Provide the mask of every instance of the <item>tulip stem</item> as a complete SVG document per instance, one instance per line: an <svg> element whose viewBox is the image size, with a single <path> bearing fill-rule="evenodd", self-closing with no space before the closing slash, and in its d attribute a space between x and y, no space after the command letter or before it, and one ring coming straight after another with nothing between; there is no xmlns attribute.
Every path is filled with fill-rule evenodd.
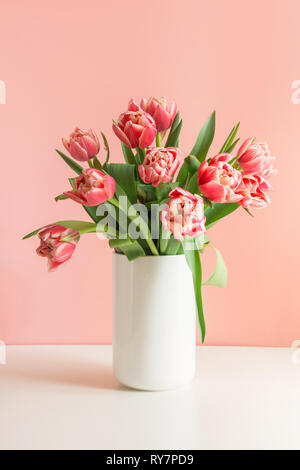
<svg viewBox="0 0 300 470"><path fill-rule="evenodd" d="M141 224L140 225L141 232L145 235L145 240L147 243L153 255L157 256L160 254L159 253L156 246L151 237L151 234L148 225L145 223ZM122 211L122 209L119 204L119 201L114 197L110 199L107 201L111 203L117 208ZM136 216L133 217L128 215L128 212L126 215L131 222L135 223L135 220ZM145 221L142 218L143 222ZM143 229L147 228L146 229L146 230Z"/></svg>
<svg viewBox="0 0 300 470"><path fill-rule="evenodd" d="M157 132L156 137L156 146L159 147L161 146L161 136L160 132Z"/></svg>

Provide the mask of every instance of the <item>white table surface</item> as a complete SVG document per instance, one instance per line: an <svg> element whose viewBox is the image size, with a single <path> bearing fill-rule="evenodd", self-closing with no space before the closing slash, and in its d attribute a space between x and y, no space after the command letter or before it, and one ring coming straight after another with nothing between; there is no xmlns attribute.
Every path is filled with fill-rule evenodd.
<svg viewBox="0 0 300 470"><path fill-rule="evenodd" d="M112 373L111 362L111 346L9 346L7 350L7 365L0 365L0 449L156 449L160 450L199 449L300 449L300 365L293 364L291 349L275 348L203 347L198 349L198 362L196 379L189 385L179 390L170 392L145 392L130 390L119 385Z"/></svg>

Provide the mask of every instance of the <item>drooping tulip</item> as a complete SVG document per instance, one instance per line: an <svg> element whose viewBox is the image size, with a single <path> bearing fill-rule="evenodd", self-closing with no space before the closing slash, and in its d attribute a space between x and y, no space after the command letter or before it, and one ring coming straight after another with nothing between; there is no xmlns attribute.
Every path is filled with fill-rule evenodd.
<svg viewBox="0 0 300 470"><path fill-rule="evenodd" d="M186 236L193 237L197 236L206 232L205 223L206 219L204 213L204 203L202 198L198 194L193 194L179 187L177 187L169 193L170 199L166 208L161 211L161 222L166 231L172 232L176 240L183 241Z"/></svg>
<svg viewBox="0 0 300 470"><path fill-rule="evenodd" d="M68 152L70 153L73 158L79 161L86 161L91 158L97 155L100 149L100 144L98 139L94 132L90 129L87 131L82 130L77 127L70 135L69 139L62 139L63 144Z"/></svg>
<svg viewBox="0 0 300 470"><path fill-rule="evenodd" d="M208 164L208 161L204 161L200 166L198 172L198 182L199 188L203 195L212 201L219 203L231 202L231 203L240 201L243 197L235 193L236 188L239 186L242 177L240 172L234 168L227 162L233 158L230 154L225 153L215 156Z"/></svg>
<svg viewBox="0 0 300 470"><path fill-rule="evenodd" d="M139 174L142 180L147 184L152 183L153 186L157 186L163 182L167 183L171 181L182 161L179 148L174 148L155 147L147 149L143 163L138 168Z"/></svg>
<svg viewBox="0 0 300 470"><path fill-rule="evenodd" d="M157 131L154 120L151 115L145 112L131 99L128 106L128 111L120 115L116 123L113 123L113 130L119 139L126 145L131 148L139 147L143 149L151 145L157 133Z"/></svg>
<svg viewBox="0 0 300 470"><path fill-rule="evenodd" d="M177 106L174 100L169 105L165 97L158 98L152 97L148 99L143 98L140 104L142 109L151 115L155 121L156 125L158 131L165 131L171 127L177 112Z"/></svg>
<svg viewBox="0 0 300 470"><path fill-rule="evenodd" d="M82 174L73 180L73 184L74 190L64 192L64 195L81 204L87 206L93 206L98 205L112 198L115 192L115 182L112 177L95 168L89 168L83 170Z"/></svg>
<svg viewBox="0 0 300 470"><path fill-rule="evenodd" d="M75 249L76 245L79 240L79 234L70 228L66 228L60 225L53 225L45 228L39 232L40 244L36 251L39 256L46 257L48 258L48 270L52 271L71 258Z"/></svg>

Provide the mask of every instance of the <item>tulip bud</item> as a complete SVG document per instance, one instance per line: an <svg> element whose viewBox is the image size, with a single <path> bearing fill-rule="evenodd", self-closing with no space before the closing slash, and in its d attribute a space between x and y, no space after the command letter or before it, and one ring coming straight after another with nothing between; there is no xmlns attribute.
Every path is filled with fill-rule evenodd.
<svg viewBox="0 0 300 470"><path fill-rule="evenodd" d="M79 240L79 234L72 229L57 225L49 226L39 232L40 244L36 251L39 256L46 257L48 258L48 270L52 271L71 258L75 249L76 245Z"/></svg>
<svg viewBox="0 0 300 470"><path fill-rule="evenodd" d="M68 140L63 138L62 141L66 149L71 155L75 159L79 161L86 161L91 158L97 155L100 149L100 145L97 137L91 129L88 131L84 131L78 128L77 127L71 135Z"/></svg>
<svg viewBox="0 0 300 470"><path fill-rule="evenodd" d="M171 127L175 117L177 110L177 106L174 100L169 105L165 97L158 98L152 97L147 100L144 97L141 101L141 108L152 116L155 122L158 131L164 131Z"/></svg>
<svg viewBox="0 0 300 470"><path fill-rule="evenodd" d="M149 114L144 112L138 105L131 100L128 107L128 111L119 116L117 123L113 123L112 128L115 133L124 144L131 148L137 148L135 147L145 148L152 144L157 132L154 120Z"/></svg>

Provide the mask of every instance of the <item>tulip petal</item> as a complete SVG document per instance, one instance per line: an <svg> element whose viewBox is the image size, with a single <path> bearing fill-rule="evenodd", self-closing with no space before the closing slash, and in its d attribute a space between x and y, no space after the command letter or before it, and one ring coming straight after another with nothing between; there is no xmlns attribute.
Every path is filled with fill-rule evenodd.
<svg viewBox="0 0 300 470"><path fill-rule="evenodd" d="M131 111L136 112L141 111L141 109L139 105L132 99L129 102L128 107L128 111Z"/></svg>
<svg viewBox="0 0 300 470"><path fill-rule="evenodd" d="M75 192L71 191L67 191L63 193L65 196L71 199L76 202L77 202L83 205L86 205L86 200L85 200L77 195Z"/></svg>
<svg viewBox="0 0 300 470"><path fill-rule="evenodd" d="M210 182L203 184L199 186L200 191L202 192L204 196L213 201L218 203L222 203L226 201L226 196L227 192L224 186L220 184L215 181L210 181Z"/></svg>
<svg viewBox="0 0 300 470"><path fill-rule="evenodd" d="M246 139L243 144L239 147L237 154L237 155L241 156L248 148L252 143L254 139L254 137L249 137L251 138Z"/></svg>
<svg viewBox="0 0 300 470"><path fill-rule="evenodd" d="M153 117L155 121L158 132L159 131L167 130L170 127L171 123L170 115L168 113L161 105L158 105L154 114Z"/></svg>
<svg viewBox="0 0 300 470"><path fill-rule="evenodd" d="M66 150L69 152L70 147L70 143L67 139L63 138L62 137L62 142Z"/></svg>
<svg viewBox="0 0 300 470"><path fill-rule="evenodd" d="M141 135L143 132L143 127L136 124L134 124L130 121L128 121L125 126L124 131L128 137L129 140L132 148L135 148L139 146L142 148L144 148L139 145L139 139Z"/></svg>
<svg viewBox="0 0 300 470"><path fill-rule="evenodd" d="M77 142L71 139L70 144L70 149L69 151L73 158L79 161L87 161L88 159L88 154L86 150Z"/></svg>
<svg viewBox="0 0 300 470"><path fill-rule="evenodd" d="M145 127L141 135L139 140L138 145L142 149L147 147L152 144L157 132L155 131L157 130L152 127Z"/></svg>
<svg viewBox="0 0 300 470"><path fill-rule="evenodd" d="M81 140L82 144L85 149L87 153L89 158L96 156L99 151L98 145L97 144L94 139L93 139L89 136L83 136Z"/></svg>
<svg viewBox="0 0 300 470"><path fill-rule="evenodd" d="M117 125L113 124L112 127L112 128L114 132L117 136L123 143L129 147L132 147L130 142L127 136L126 135Z"/></svg>

